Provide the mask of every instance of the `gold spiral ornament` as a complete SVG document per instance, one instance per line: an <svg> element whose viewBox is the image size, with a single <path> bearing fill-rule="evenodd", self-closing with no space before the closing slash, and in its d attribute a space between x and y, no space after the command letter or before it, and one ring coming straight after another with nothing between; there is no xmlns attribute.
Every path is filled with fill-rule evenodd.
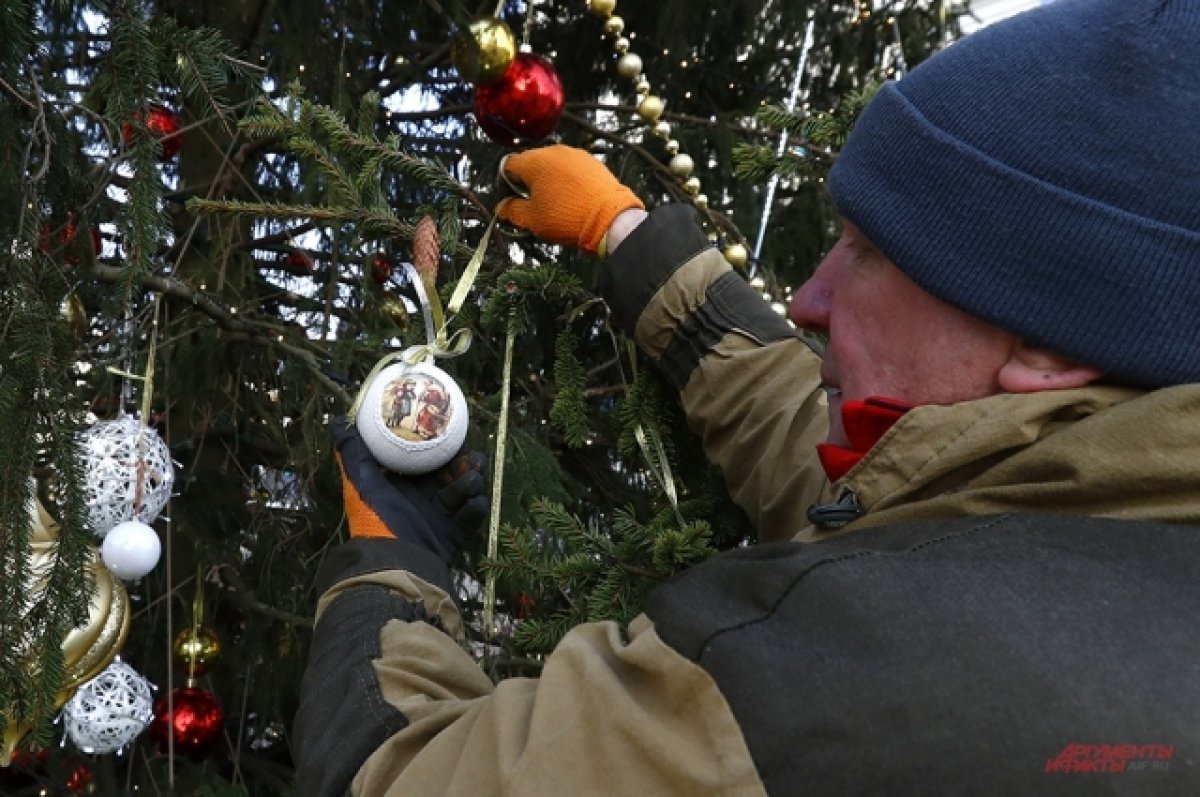
<svg viewBox="0 0 1200 797"><path fill-rule="evenodd" d="M111 574L100 559L99 551L94 549L85 567L88 580L95 584L84 622L69 631L61 643L64 656L65 678L56 699L56 707L62 707L80 686L94 678L110 664L123 646L129 630L131 616L128 595L122 583ZM33 527L29 573L24 593L35 598L29 605L35 605L37 596L44 595L53 569L57 561L59 527L36 498L31 504ZM0 766L4 766L23 737L33 729L33 724L26 719L5 716L3 739L0 749ZM35 663L26 655L26 672L32 672Z"/></svg>

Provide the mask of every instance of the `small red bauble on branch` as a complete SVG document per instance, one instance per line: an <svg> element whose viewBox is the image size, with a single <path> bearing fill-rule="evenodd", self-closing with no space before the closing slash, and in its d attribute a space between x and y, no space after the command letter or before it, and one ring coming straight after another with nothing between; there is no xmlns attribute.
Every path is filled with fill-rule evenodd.
<svg viewBox="0 0 1200 797"><path fill-rule="evenodd" d="M499 144L512 147L536 143L550 134L556 126L564 108L564 93L562 84L553 66L545 59L533 53L521 53L514 58L512 63L502 76L494 82L476 87L474 98L474 113L481 127L490 138Z"/></svg>
<svg viewBox="0 0 1200 797"><path fill-rule="evenodd" d="M312 275L315 271L315 264L313 259L307 252L300 250L293 250L286 256L286 261L290 271L304 275Z"/></svg>
<svg viewBox="0 0 1200 797"><path fill-rule="evenodd" d="M179 116L172 110L164 106L153 106L146 117L146 127L159 141L161 146L160 161L164 162L173 159L178 153L182 145L182 138L180 134L181 124ZM122 125L122 137L126 148L133 143L133 132L132 125L127 122Z"/></svg>
<svg viewBox="0 0 1200 797"><path fill-rule="evenodd" d="M223 712L217 697L210 691L190 686L175 689L171 694L173 706L169 703L167 695L160 697L153 706L154 718L149 727L149 734L158 742L161 751L169 750L169 734L173 734L175 751L183 753L194 759L203 758L215 748L223 730Z"/></svg>
<svg viewBox="0 0 1200 797"><path fill-rule="evenodd" d="M69 221L58 231L59 245L52 244L53 237L49 224L42 224L39 248L41 252L56 255L61 252L64 264L70 266L79 264L81 251L80 247L84 246L81 240L77 240L77 234L79 230L73 221ZM98 230L92 226L88 231L92 247L93 256L98 257L102 251L102 239Z"/></svg>
<svg viewBox="0 0 1200 797"><path fill-rule="evenodd" d="M394 268L392 262L383 252L374 255L371 261L370 267L370 271L372 279L376 284L384 284L391 278Z"/></svg>
<svg viewBox="0 0 1200 797"><path fill-rule="evenodd" d="M93 777L90 769L87 764L81 761L71 762L72 769L64 785L69 792L76 794L82 794L89 791L89 787L92 782Z"/></svg>

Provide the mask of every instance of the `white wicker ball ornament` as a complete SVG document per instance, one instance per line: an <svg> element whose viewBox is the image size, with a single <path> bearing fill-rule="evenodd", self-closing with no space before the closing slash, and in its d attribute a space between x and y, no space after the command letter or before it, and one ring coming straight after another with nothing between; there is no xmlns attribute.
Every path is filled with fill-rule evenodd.
<svg viewBox="0 0 1200 797"><path fill-rule="evenodd" d="M102 538L116 525L127 520L137 520L146 523L152 523L169 499L174 479L173 466L167 446L154 430L145 426L132 416L123 416L114 420L97 422L80 436L89 524L95 534Z"/></svg>
<svg viewBox="0 0 1200 797"><path fill-rule="evenodd" d="M448 374L428 360L412 365L402 360L385 367L367 385L356 418L357 427L368 449L385 468L403 475L428 473L449 462L462 447L468 429L468 411L465 398L460 388Z"/></svg>
<svg viewBox="0 0 1200 797"><path fill-rule="evenodd" d="M153 697L151 684L131 667L117 658L96 677L82 685L65 705L62 712L66 733L76 747L86 753L106 754L118 751L134 740L153 719Z"/></svg>
<svg viewBox="0 0 1200 797"><path fill-rule="evenodd" d="M149 573L158 563L161 553L161 545L157 532L149 526L138 521L125 521L112 528L101 543L101 557L108 569L116 576L124 580L135 580Z"/></svg>

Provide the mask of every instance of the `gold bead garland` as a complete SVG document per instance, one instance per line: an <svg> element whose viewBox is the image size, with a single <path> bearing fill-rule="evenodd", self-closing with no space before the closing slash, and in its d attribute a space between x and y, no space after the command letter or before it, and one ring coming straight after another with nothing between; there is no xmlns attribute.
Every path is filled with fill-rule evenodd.
<svg viewBox="0 0 1200 797"><path fill-rule="evenodd" d="M724 248L723 253L727 261L736 268L741 269L745 267L748 261L749 255L748 251L744 245L740 243L731 243Z"/></svg>
<svg viewBox="0 0 1200 797"><path fill-rule="evenodd" d="M633 80L637 80L642 73L643 63L641 57L634 53L626 53L618 59L616 68L618 75L626 79ZM649 86L648 82L642 81L648 92Z"/></svg>
<svg viewBox="0 0 1200 797"><path fill-rule="evenodd" d="M637 108L637 112L646 122L651 123L657 122L664 110L666 103L654 94L648 94L642 99Z"/></svg>
<svg viewBox="0 0 1200 797"><path fill-rule="evenodd" d="M673 155L667 167L673 175L680 179L687 179L691 174L694 168L694 162L692 158L684 152Z"/></svg>
<svg viewBox="0 0 1200 797"><path fill-rule="evenodd" d="M681 189L689 196L693 206L703 212L708 210L709 198L703 193L700 179L693 174L696 162L681 150L679 141L672 137L672 128L669 122L661 118L665 110L665 103L662 98L652 93L650 83L643 71L644 60L632 50L631 35L627 32L625 20L616 14L617 0L586 0L590 12L604 20L603 27L605 35L611 39L614 52L618 54L616 69L618 76L632 82L637 99L637 114L646 123L651 134L664 141L664 149L669 157L668 170L679 182ZM722 250L728 262L736 268L744 268L748 261L747 248L742 244L734 241ZM716 233L709 233L710 240L720 240Z"/></svg>

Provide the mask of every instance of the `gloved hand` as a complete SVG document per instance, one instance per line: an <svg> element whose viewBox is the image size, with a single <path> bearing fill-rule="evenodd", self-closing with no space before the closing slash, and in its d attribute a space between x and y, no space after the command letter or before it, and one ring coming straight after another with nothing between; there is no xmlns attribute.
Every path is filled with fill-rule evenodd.
<svg viewBox="0 0 1200 797"><path fill-rule="evenodd" d="M337 417L331 424L331 434L335 443L337 461L342 474L344 502L352 537L391 537L426 548L449 564L459 546L477 531L488 510L488 499L484 492L484 456L479 452L462 453L436 472L419 476L403 477L385 470L369 452L355 425L347 417Z"/></svg>
<svg viewBox="0 0 1200 797"><path fill-rule="evenodd" d="M507 156L501 165L502 176L514 186L527 192L528 197L510 197L502 201L496 212L501 219L528 230L547 242L576 247L590 254L596 254L609 228L620 213L631 208L644 209L644 204L630 189L620 183L604 165L584 150L562 145L553 145Z"/></svg>

